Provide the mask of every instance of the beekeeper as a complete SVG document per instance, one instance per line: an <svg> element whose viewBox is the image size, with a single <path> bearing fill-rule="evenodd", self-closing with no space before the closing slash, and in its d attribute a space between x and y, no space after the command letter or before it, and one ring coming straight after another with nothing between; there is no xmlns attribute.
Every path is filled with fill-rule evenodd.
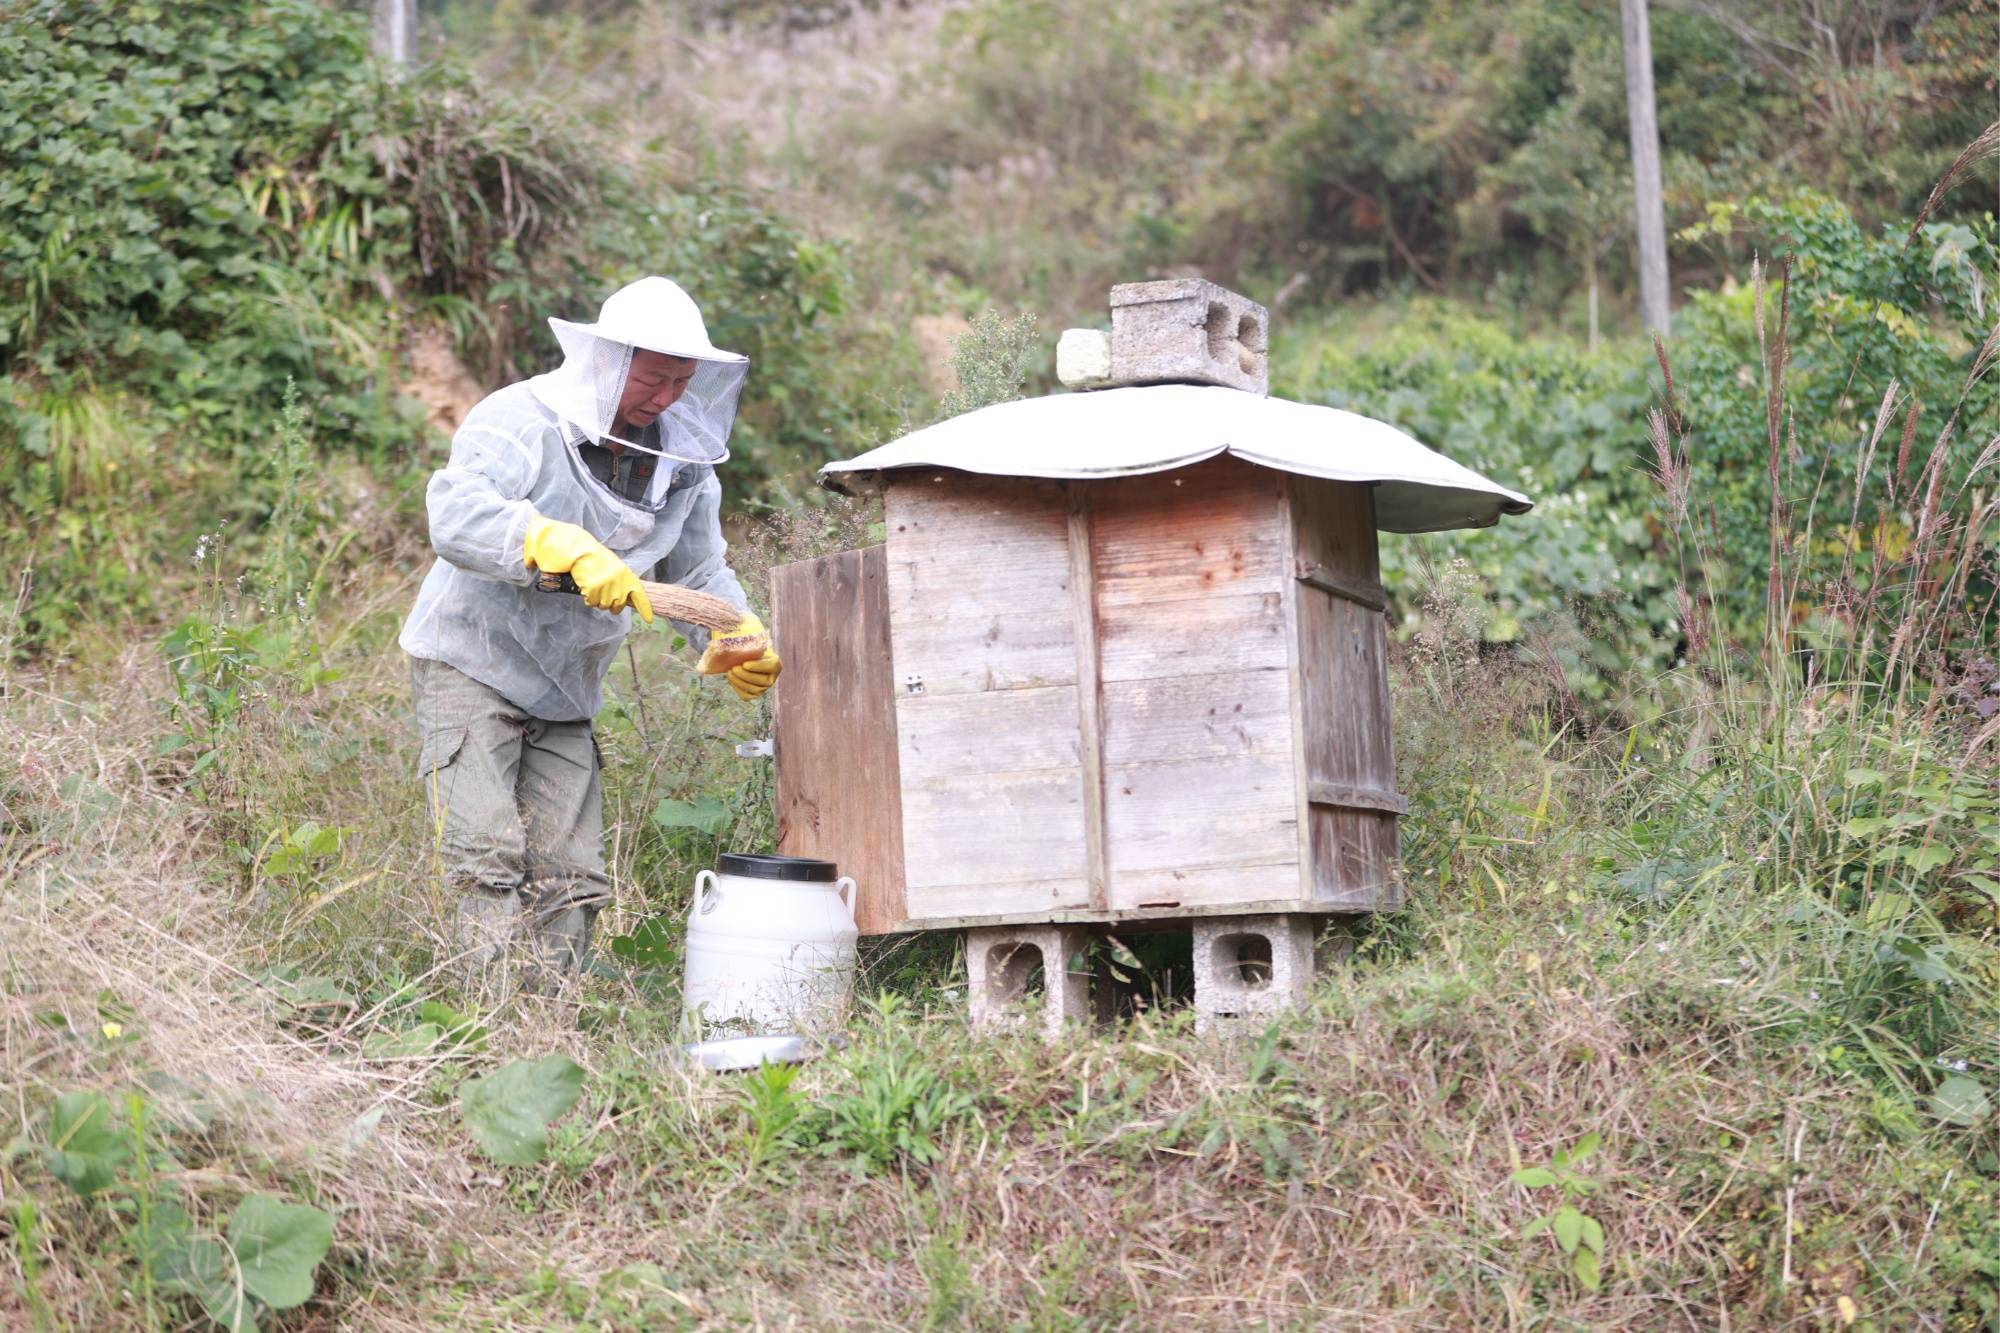
<svg viewBox="0 0 2000 1333"><path fill-rule="evenodd" d="M399 638L409 656L432 838L457 897L453 950L476 970L517 957L559 977L582 969L595 916L609 896L602 842L600 760L592 730L607 670L634 620L654 618L638 575L706 592L746 609L738 635L763 632L727 562L716 467L724 461L748 360L711 345L698 307L677 284L654 275L614 292L591 325L549 320L565 357L559 369L493 392L472 410L454 436L448 463L431 477L426 494L430 537L435 556ZM780 672L779 658L770 652L727 673L729 686L746 702L768 691ZM582 595L540 589L541 575L569 575ZM707 642L706 629L676 625L698 652Z"/></svg>

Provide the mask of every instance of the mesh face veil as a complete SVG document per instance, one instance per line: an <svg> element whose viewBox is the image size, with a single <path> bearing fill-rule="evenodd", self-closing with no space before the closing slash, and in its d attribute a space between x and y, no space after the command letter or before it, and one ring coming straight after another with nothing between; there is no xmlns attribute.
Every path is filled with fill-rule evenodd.
<svg viewBox="0 0 2000 1333"><path fill-rule="evenodd" d="M682 463L714 465L727 460L729 437L748 366L747 359L710 344L699 310L679 286L662 277L648 277L619 290L606 300L595 325L581 325L558 319L549 320L566 357L561 368L528 381L531 390L540 401L593 440L612 441ZM656 437L617 419L617 410L638 348L695 360L697 366L685 392L656 422Z"/></svg>

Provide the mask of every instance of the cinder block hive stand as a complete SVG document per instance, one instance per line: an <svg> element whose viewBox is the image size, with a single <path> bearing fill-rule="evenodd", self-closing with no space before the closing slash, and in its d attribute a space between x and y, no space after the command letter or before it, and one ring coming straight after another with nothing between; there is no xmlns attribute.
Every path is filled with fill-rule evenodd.
<svg viewBox="0 0 2000 1333"><path fill-rule="evenodd" d="M1039 1021L1051 1036L1103 1007L1077 962L1094 934L1113 928L1184 928L1193 934L1197 1018L1204 1029L1260 1022L1302 997L1314 976L1315 940L1327 918L1394 909L1402 904L1387 673L1387 631L1375 533L1487 525L1529 503L1377 421L1266 397L1268 325L1264 308L1204 282L1181 280L1114 288L1111 332L1064 335L1065 378L1098 389L981 408L821 472L828 486L883 496L886 542L773 570L772 624L788 672L775 700L779 849L835 861L856 879L862 933L965 928L973 1021L1022 1022L1039 978Z"/></svg>

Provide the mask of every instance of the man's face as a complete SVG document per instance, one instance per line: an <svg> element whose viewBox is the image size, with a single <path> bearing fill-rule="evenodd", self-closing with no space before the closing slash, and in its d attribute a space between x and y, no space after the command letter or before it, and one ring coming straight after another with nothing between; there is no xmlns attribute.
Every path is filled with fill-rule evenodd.
<svg viewBox="0 0 2000 1333"><path fill-rule="evenodd" d="M634 355L616 415L621 423L636 428L647 427L663 412L676 403L688 387L697 365L695 359L672 356L639 348Z"/></svg>

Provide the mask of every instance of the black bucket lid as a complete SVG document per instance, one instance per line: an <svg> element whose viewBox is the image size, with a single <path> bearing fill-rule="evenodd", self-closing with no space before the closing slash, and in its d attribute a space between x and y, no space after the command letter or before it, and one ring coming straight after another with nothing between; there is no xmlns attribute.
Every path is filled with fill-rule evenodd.
<svg viewBox="0 0 2000 1333"><path fill-rule="evenodd" d="M806 858L759 854L725 853L719 857L718 872L723 874L770 880L801 882L832 883L838 879L837 865L833 862Z"/></svg>

